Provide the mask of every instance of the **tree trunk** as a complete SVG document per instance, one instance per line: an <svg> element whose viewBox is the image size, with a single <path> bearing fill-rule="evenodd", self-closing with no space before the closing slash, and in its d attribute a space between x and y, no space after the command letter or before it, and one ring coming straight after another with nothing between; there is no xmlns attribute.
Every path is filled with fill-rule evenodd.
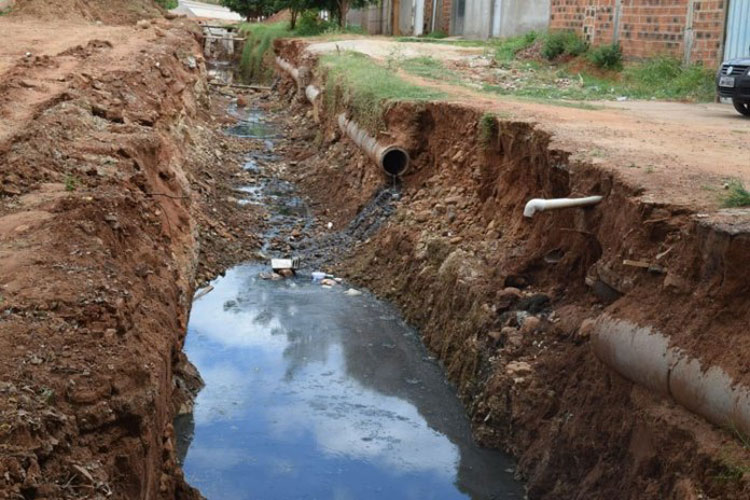
<svg viewBox="0 0 750 500"><path fill-rule="evenodd" d="M338 23L340 28L343 29L346 27L346 16L348 12L349 8L349 0L338 0L339 10L339 16Z"/></svg>
<svg viewBox="0 0 750 500"><path fill-rule="evenodd" d="M295 9L291 9L290 28L292 30L294 30L296 26L296 22L297 18L299 12Z"/></svg>

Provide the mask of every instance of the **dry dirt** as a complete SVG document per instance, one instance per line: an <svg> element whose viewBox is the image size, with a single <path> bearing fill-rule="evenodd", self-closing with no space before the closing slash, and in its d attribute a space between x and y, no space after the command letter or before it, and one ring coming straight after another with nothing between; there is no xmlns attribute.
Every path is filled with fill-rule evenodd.
<svg viewBox="0 0 750 500"><path fill-rule="evenodd" d="M733 160L731 173L747 174L739 155L747 155L747 144L711 143L690 154L681 151L688 128L718 133L740 122L727 115L728 127L714 119L694 126L654 116L650 110L583 110L512 101L481 102L478 96L463 95L449 102L392 105L387 112L381 141L401 143L410 153L414 164L402 183L402 197L394 213L375 236L356 245L334 269L401 306L408 319L419 326L428 347L438 354L472 416L477 438L487 445L502 447L519 457L519 473L527 482L530 498L746 498L750 493L748 443L731 430L718 428L670 401L630 383L600 363L590 348L591 321L604 312L643 325L650 325L671 336L673 344L709 364L721 366L739 382L750 386L745 354L750 350L750 273L745 263L750 247L750 211L742 209L717 210L715 201L688 197L696 183L715 181L728 173L709 161L723 147ZM314 115L321 119L317 143L299 142L298 158L309 158L292 175L318 210L325 210L340 228L353 218L386 182L381 173L339 133L333 117L343 109L326 109L322 100L314 113L283 74L281 92L295 107L298 130L314 128ZM546 212L529 221L521 216L525 202L532 197L560 197L599 194L606 199L593 210ZM627 172L624 161L654 164L666 158L685 158L685 165L670 161L671 176ZM276 44L276 51L297 65L315 63L297 41ZM488 109L504 112L489 137L481 137L479 122ZM626 260L658 264L658 273L629 265ZM597 147L606 154L598 162L579 150ZM616 141L626 130L635 141Z"/></svg>
<svg viewBox="0 0 750 500"><path fill-rule="evenodd" d="M175 459L172 420L177 411L188 411L200 380L181 352L192 295L197 286L237 261L247 260L258 247L253 229L260 215L249 209L239 211L232 194L227 164L236 171L248 147L224 136L212 114L221 103L209 96L199 34L192 25L158 19L139 26L101 26L83 21L44 24L18 12L0 19L0 33L19 42L0 47L3 68L0 74L0 367L0 498L198 498L198 494L185 484ZM128 18L113 6L112 19Z"/></svg>

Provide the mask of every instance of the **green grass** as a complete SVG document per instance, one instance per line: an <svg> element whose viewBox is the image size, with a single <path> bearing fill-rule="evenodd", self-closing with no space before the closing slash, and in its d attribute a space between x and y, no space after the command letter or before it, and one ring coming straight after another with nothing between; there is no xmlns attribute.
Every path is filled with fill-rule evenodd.
<svg viewBox="0 0 750 500"><path fill-rule="evenodd" d="M322 35L330 36L348 33L355 34L362 34L362 29L358 26L350 26L345 29L341 29L334 23L317 19L317 12L310 11L301 14L295 30L289 29L289 23L285 21L271 24L251 23L243 23L240 27L240 32L247 38L240 61L240 74L242 79L247 82L267 82L273 77L273 64L266 60L275 39L289 37L309 37Z"/></svg>
<svg viewBox="0 0 750 500"><path fill-rule="evenodd" d="M175 9L178 5L178 0L156 0L157 3L162 7L168 10Z"/></svg>
<svg viewBox="0 0 750 500"><path fill-rule="evenodd" d="M532 31L520 36L502 39L497 43L495 50L495 59L498 61L509 61L514 59L519 52L534 44L538 37L538 32Z"/></svg>
<svg viewBox="0 0 750 500"><path fill-rule="evenodd" d="M436 80L446 83L457 84L462 84L462 79L460 73L447 69L443 65L442 61L428 56L423 57L407 58L396 62L395 65L400 68L411 74L425 78Z"/></svg>
<svg viewBox="0 0 750 500"><path fill-rule="evenodd" d="M287 21L273 24L263 24L249 23L243 24L240 28L241 33L245 35L247 39L241 56L240 67L240 73L244 81L251 81L260 82L269 80L273 73L273 64L264 64L264 60L269 52L275 39L293 36L293 32L289 30Z"/></svg>
<svg viewBox="0 0 750 500"><path fill-rule="evenodd" d="M734 180L729 183L728 192L723 198L722 203L722 207L729 208L750 207L750 193L740 181Z"/></svg>
<svg viewBox="0 0 750 500"><path fill-rule="evenodd" d="M714 71L699 65L684 66L676 59L668 57L658 57L644 62L630 65L625 68L623 72L621 85L625 95L637 98L649 98L706 101L714 100L715 92Z"/></svg>
<svg viewBox="0 0 750 500"><path fill-rule="evenodd" d="M352 110L353 116L360 124L372 132L376 132L384 125L382 119L383 113L389 104L398 101L424 101L437 99L444 97L443 93L413 85L400 78L391 70L377 64L367 56L353 52L343 52L339 54L323 55L320 60L320 69L324 74L326 85L325 99L327 109L332 112L347 108Z"/></svg>

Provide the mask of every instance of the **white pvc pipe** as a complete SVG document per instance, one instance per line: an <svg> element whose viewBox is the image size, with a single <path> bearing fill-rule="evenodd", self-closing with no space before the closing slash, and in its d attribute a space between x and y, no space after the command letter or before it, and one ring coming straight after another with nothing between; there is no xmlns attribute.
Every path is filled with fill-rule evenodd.
<svg viewBox="0 0 750 500"><path fill-rule="evenodd" d="M603 197L601 196L589 196L591 197L579 198L543 199L533 199L528 202L527 203L524 210L524 216L529 218L534 216L535 212L573 207L577 207L593 205L602 201Z"/></svg>

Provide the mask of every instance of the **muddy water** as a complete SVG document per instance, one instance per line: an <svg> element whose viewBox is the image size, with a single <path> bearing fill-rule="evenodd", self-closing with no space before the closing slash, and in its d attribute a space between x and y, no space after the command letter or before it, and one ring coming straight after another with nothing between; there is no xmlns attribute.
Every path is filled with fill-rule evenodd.
<svg viewBox="0 0 750 500"><path fill-rule="evenodd" d="M181 428L194 426L192 440L183 463L188 481L210 499L344 499L393 498L426 499L477 498L522 498L522 488L512 479L512 462L499 452L478 448L472 441L469 424L451 385L447 384L439 366L431 359L417 337L392 308L368 294L349 296L345 285L327 289L302 277L286 281L265 281L257 278L262 266L235 267L213 283L215 290L194 302L185 350L207 383L197 399L192 422L181 422Z"/></svg>

